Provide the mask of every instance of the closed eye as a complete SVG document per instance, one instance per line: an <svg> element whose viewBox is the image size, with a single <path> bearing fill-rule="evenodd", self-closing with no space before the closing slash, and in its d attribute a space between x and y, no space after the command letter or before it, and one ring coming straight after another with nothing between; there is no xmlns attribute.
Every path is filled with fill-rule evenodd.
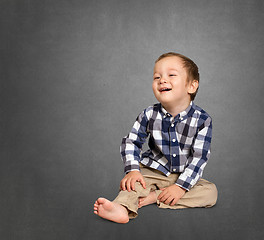
<svg viewBox="0 0 264 240"><path fill-rule="evenodd" d="M173 76L178 76L175 74L171 74L168 76L172 77Z"/></svg>
<svg viewBox="0 0 264 240"><path fill-rule="evenodd" d="M154 80L157 80L161 77L154 77Z"/></svg>

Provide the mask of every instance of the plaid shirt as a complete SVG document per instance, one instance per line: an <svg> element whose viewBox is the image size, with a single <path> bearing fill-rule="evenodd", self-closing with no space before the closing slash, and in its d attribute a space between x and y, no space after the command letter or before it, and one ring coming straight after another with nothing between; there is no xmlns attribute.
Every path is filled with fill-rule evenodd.
<svg viewBox="0 0 264 240"><path fill-rule="evenodd" d="M122 143L120 149L122 158L125 165L125 173L136 170L140 171L139 162L147 166L160 171L168 176L172 173L180 173L179 177L175 184L189 191L198 181L201 177L210 155L210 149L212 133L212 119L205 111L191 102L187 109L174 117L165 110L160 103L156 104L145 109L137 118L130 133L122 139ZM141 154L142 146L149 135L149 150Z"/></svg>

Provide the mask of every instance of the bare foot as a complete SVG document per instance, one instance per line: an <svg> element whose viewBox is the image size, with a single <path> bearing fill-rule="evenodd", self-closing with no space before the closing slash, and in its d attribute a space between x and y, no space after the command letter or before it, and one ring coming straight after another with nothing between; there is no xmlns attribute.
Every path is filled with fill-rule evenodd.
<svg viewBox="0 0 264 240"><path fill-rule="evenodd" d="M129 221L128 212L126 208L119 204L114 202L112 202L104 198L98 198L94 205L94 213L100 216L101 217L114 222L121 223L126 223Z"/></svg>
<svg viewBox="0 0 264 240"><path fill-rule="evenodd" d="M157 199L157 197L155 191L152 191L147 197L139 198L139 200L138 207L141 208L141 207L155 203L156 203Z"/></svg>

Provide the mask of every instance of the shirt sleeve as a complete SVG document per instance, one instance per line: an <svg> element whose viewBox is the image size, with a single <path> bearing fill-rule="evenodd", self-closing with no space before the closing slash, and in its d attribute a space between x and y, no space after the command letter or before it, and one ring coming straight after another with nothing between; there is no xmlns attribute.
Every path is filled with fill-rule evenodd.
<svg viewBox="0 0 264 240"><path fill-rule="evenodd" d="M197 183L202 176L204 168L205 167L210 156L210 152L212 135L212 121L210 117L209 116L199 128L197 135L192 145L192 152L191 156L187 159L188 163L189 163L185 169L180 175L175 184L183 188L188 191Z"/></svg>
<svg viewBox="0 0 264 240"><path fill-rule="evenodd" d="M133 126L131 131L127 136L122 139L122 142L120 148L121 156L123 161L125 165L125 169L124 170L126 174L131 171L136 171L134 170L140 171L139 163L140 159L141 150L143 145L144 144L149 133L148 132L147 128L149 120L148 121L148 116L147 116L149 112L147 108L137 117L136 121Z"/></svg>

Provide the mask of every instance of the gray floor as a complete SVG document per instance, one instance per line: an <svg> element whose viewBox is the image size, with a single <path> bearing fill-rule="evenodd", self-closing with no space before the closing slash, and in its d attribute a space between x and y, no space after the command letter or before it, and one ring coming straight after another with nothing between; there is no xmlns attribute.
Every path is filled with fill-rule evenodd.
<svg viewBox="0 0 264 240"><path fill-rule="evenodd" d="M1 213L0 222L1 230L0 234L2 240L48 240L90 240L111 239L115 240L120 239L153 239L165 239L170 238L190 240L195 239L238 239L242 240L255 239L263 239L264 235L263 224L263 215L258 207L251 208L242 201L238 201L230 202L221 187L219 189L220 194L218 202L216 206L209 209L199 208L193 209L175 210L159 209L154 205L147 206L139 210L139 216L127 224L118 224L102 219L93 213L93 201L99 196L98 191L90 194L84 190L73 193L71 189L60 192L60 188L54 189L47 192L48 186L41 186L38 182L34 193L30 192L34 189L27 189L23 183L18 184L13 182L13 189L5 187L1 189ZM108 194L107 198L113 197L113 194ZM27 184L33 186L34 183L27 182ZM6 180L3 185L10 184ZM13 196L8 200L5 196ZM25 189L18 189L21 187Z"/></svg>

